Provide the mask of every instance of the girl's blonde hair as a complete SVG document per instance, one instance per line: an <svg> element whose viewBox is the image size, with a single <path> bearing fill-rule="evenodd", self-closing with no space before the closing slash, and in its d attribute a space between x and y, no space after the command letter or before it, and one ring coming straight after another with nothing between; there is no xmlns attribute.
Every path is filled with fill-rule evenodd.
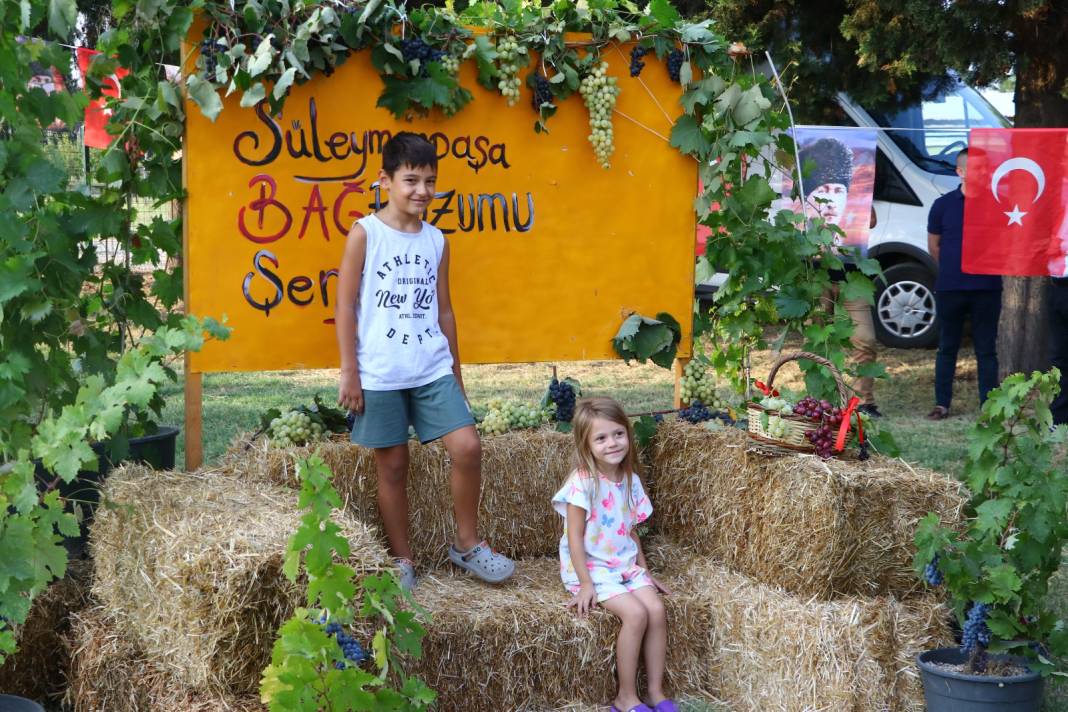
<svg viewBox="0 0 1068 712"><path fill-rule="evenodd" d="M619 465L624 474L625 488L624 507L631 508L633 476L639 473L639 460L632 425L621 405L612 398L602 397L581 398L576 404L572 422L575 445L575 465L579 475L587 475L590 479L591 484L587 491L590 501L589 511L593 511L593 501L596 496L598 488L597 479L598 467L590 446L590 437L595 419L607 420L625 428L629 445L627 454Z"/></svg>

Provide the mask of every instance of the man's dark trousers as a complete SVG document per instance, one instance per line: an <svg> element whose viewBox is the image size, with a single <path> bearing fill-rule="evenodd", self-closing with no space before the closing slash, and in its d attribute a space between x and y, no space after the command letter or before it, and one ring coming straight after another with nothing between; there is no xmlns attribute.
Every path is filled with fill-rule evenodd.
<svg viewBox="0 0 1068 712"><path fill-rule="evenodd" d="M1068 278L1055 278L1051 280L1049 306L1049 316L1051 352L1051 363L1060 370L1060 392L1051 405L1054 422L1058 424L1068 424Z"/></svg>
<svg viewBox="0 0 1068 712"><path fill-rule="evenodd" d="M988 393L998 385L998 364L996 347L998 323L1001 309L1001 290L940 290L935 293L939 323L939 346L936 359L935 376L936 403L948 410L951 404L958 351L961 344L965 319L970 319L977 369L980 403L984 402Z"/></svg>

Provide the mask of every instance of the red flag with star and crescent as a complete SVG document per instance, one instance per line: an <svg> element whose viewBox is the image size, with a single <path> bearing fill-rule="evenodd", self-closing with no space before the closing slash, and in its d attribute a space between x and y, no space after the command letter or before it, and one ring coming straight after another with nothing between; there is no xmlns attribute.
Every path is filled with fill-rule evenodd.
<svg viewBox="0 0 1068 712"><path fill-rule="evenodd" d="M967 166L961 267L964 273L1015 276L1068 276L1068 129L973 129L970 134Z"/></svg>

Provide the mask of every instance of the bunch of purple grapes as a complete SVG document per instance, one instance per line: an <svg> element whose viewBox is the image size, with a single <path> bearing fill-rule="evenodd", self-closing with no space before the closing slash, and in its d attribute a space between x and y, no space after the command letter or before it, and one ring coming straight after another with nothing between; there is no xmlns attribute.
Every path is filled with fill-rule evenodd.
<svg viewBox="0 0 1068 712"><path fill-rule="evenodd" d="M681 49L674 49L669 54L667 60L667 69L670 79L676 82L680 82L680 75L681 69L684 59L684 55Z"/></svg>
<svg viewBox="0 0 1068 712"><path fill-rule="evenodd" d="M699 400L694 400L688 408L683 408L678 411L678 418L694 424L709 420L716 416Z"/></svg>
<svg viewBox="0 0 1068 712"><path fill-rule="evenodd" d="M549 103L553 103L553 96L551 90L551 85L547 78L539 73L534 76L534 83L532 101L532 106L535 111L540 111L542 104Z"/></svg>
<svg viewBox="0 0 1068 712"><path fill-rule="evenodd" d="M446 54L442 51L434 48L429 45L422 39L418 37L411 37L401 41L400 48L406 64L416 60L420 62L419 76L424 77L429 76L428 65L431 62L440 61Z"/></svg>
<svg viewBox="0 0 1068 712"><path fill-rule="evenodd" d="M638 77L646 64L642 59L650 50L647 48L636 45L631 49L630 60L630 67L629 69L631 77Z"/></svg>
<svg viewBox="0 0 1068 712"><path fill-rule="evenodd" d="M944 580L942 573L938 568L938 564L939 558L937 553L932 560L925 567L923 576L926 582L932 586L938 586L942 584Z"/></svg>
<svg viewBox="0 0 1068 712"><path fill-rule="evenodd" d="M226 47L220 45L216 39L212 39L204 40L201 44L201 57L204 63L204 75L214 81L217 65L217 54Z"/></svg>
<svg viewBox="0 0 1068 712"><path fill-rule="evenodd" d="M977 647L985 648L989 645L991 638L991 633L986 623L986 619L989 612L989 605L982 603L973 603L968 612L963 628L963 633L960 651L968 655Z"/></svg>
<svg viewBox="0 0 1068 712"><path fill-rule="evenodd" d="M794 414L821 422L817 428L806 433L805 437L814 447L817 455L825 459L833 457L835 438L843 417L841 408L834 406L827 400L818 401L811 396L807 396L794 407Z"/></svg>
<svg viewBox="0 0 1068 712"><path fill-rule="evenodd" d="M576 395L575 390L572 384L566 381L559 381L555 378L550 382L549 391L549 400L556 405L555 418L556 422L570 422L574 414L576 399Z"/></svg>
<svg viewBox="0 0 1068 712"><path fill-rule="evenodd" d="M345 658L357 666L369 657L357 640L345 632L341 625L335 622L330 622L325 625L324 629L327 635L333 637L342 651ZM345 665L339 662L334 665L338 669L343 669Z"/></svg>

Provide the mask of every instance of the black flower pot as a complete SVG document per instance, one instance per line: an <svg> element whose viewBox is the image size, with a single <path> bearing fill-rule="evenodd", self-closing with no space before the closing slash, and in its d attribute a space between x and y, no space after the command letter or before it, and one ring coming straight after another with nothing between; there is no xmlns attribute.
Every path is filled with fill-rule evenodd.
<svg viewBox="0 0 1068 712"><path fill-rule="evenodd" d="M25 698L12 695L0 694L0 712L44 712L44 708L37 703Z"/></svg>
<svg viewBox="0 0 1068 712"><path fill-rule="evenodd" d="M943 648L924 652L917 657L923 681L927 712L1037 712L1041 711L1044 681L1038 673L1030 672L1021 675L1004 677L959 673L939 667L937 663L962 664L969 658L957 648ZM1026 667L1026 660L1009 655L989 655L990 659L1014 662Z"/></svg>
<svg viewBox="0 0 1068 712"><path fill-rule="evenodd" d="M70 503L70 510L79 514L80 528L80 537L67 540L66 544L72 556L78 556L83 552L89 524L92 520L99 500L101 483L113 467L122 462L135 462L145 464L155 469L173 469L175 461L176 441L179 431L177 427L163 426L152 434L129 439L129 451L126 457L115 464L109 456L107 443L93 443L92 448L97 457L98 470L81 470L71 482L66 482L46 470L40 462L36 462L35 474L39 489L43 491L53 484L61 497Z"/></svg>

